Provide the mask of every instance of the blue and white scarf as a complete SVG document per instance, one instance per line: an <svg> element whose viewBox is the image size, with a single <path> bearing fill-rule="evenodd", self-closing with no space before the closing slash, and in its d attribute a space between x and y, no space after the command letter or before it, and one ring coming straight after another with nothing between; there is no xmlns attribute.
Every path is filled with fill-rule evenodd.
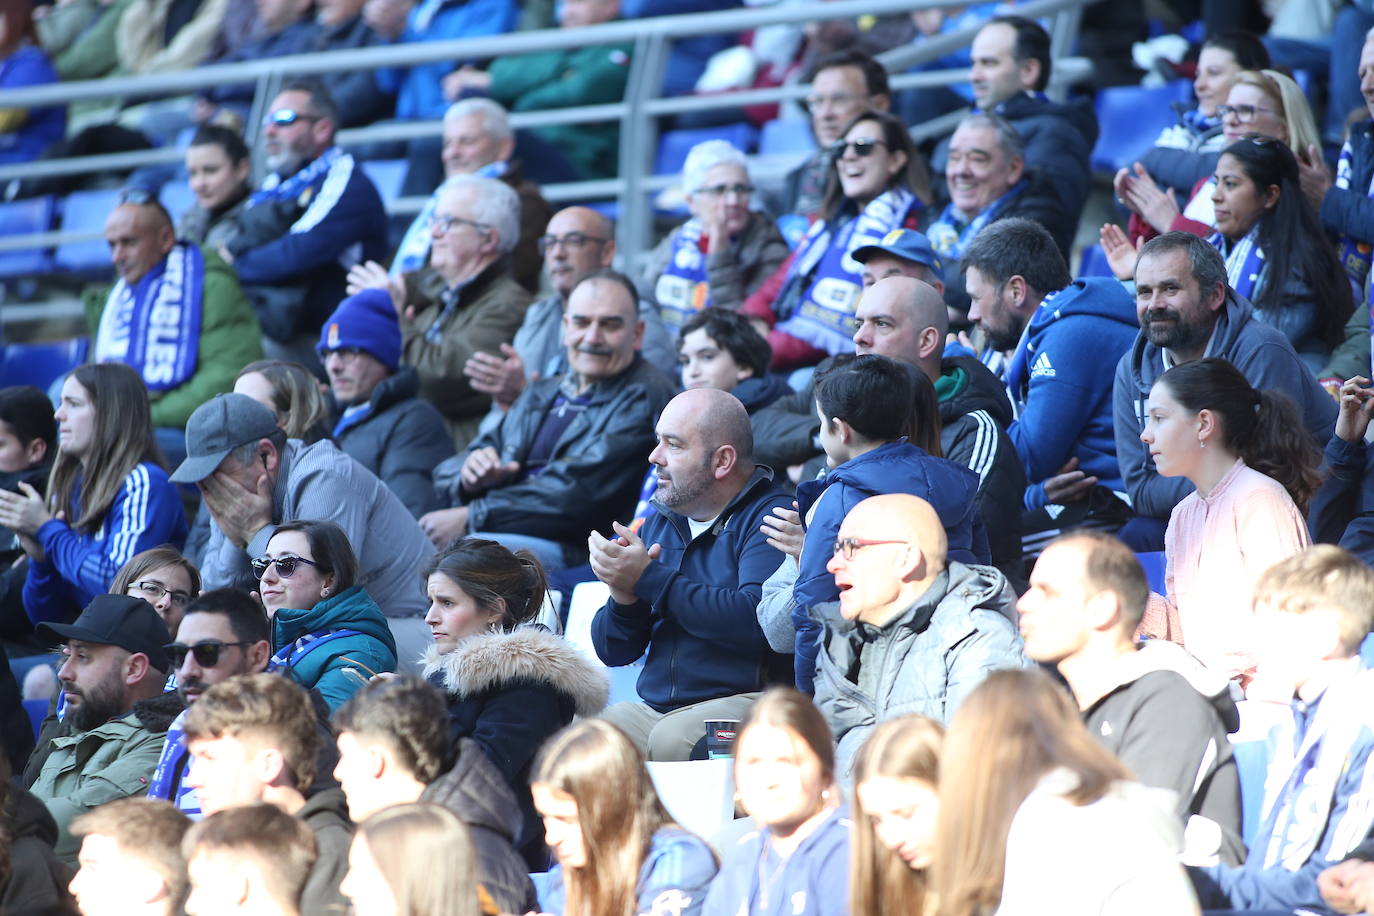
<svg viewBox="0 0 1374 916"><path fill-rule="evenodd" d="M963 222L959 211L952 203L946 206L939 218L927 229L926 234L935 250L945 258L947 263L961 259L967 246L986 225L998 218L1001 212L1023 192L1029 183L1026 179L1022 179L967 222Z"/></svg>
<svg viewBox="0 0 1374 916"><path fill-rule="evenodd" d="M1339 258L1351 285L1355 302L1374 303L1374 288L1365 291L1371 265L1374 260L1374 240L1366 241L1343 235L1340 241ZM1336 171L1335 187L1344 190L1350 190L1353 173L1353 149L1352 144L1348 139L1341 151ZM1374 308L1371 308L1370 333L1372 354L1374 352ZM1370 187L1365 191L1368 197L1374 200L1374 177L1372 177ZM1365 122L1364 129L1368 129L1372 122Z"/></svg>
<svg viewBox="0 0 1374 916"><path fill-rule="evenodd" d="M150 391L159 392L177 388L190 379L196 370L202 311L204 257L196 244L177 243L163 260L131 287L122 279L113 287L104 306L98 334L96 360L123 362L137 371Z"/></svg>
<svg viewBox="0 0 1374 916"><path fill-rule="evenodd" d="M783 307L777 329L831 354L853 351L853 313L862 290L862 266L852 259L852 252L865 245L878 244L891 230L903 226L909 215L924 205L911 192L901 188L892 188L868 203L861 212L835 228L838 220L814 222L797 249L786 282L776 301Z"/></svg>
<svg viewBox="0 0 1374 916"><path fill-rule="evenodd" d="M393 278L422 269L428 262L432 239L429 223L441 194L449 184L446 180L431 195L408 228L397 250L390 272ZM476 170L473 174L479 177L501 178L509 171L510 165L505 161L496 161Z"/></svg>
<svg viewBox="0 0 1374 916"><path fill-rule="evenodd" d="M248 206L253 207L269 201L298 199L323 181L335 164L347 158L351 165L352 160L337 147L329 147L315 159L284 180L275 173L269 174L264 180L260 189L251 195Z"/></svg>
<svg viewBox="0 0 1374 916"><path fill-rule="evenodd" d="M267 671L272 672L293 668L309 653L332 641L345 637L364 635L359 631L347 627L306 634L278 650L269 660Z"/></svg>
<svg viewBox="0 0 1374 916"><path fill-rule="evenodd" d="M701 247L703 228L701 221L694 216L671 234L671 253L667 265L655 284L655 296L664 325L675 333L692 314L710 306L710 294L706 254Z"/></svg>
<svg viewBox="0 0 1374 916"><path fill-rule="evenodd" d="M1215 232L1207 239L1225 258L1229 285L1238 295L1253 301L1265 263L1265 255L1258 242L1259 224L1258 220L1245 236L1229 246L1220 232Z"/></svg>
<svg viewBox="0 0 1374 916"><path fill-rule="evenodd" d="M183 710L173 721L167 731L163 749L149 785L147 796L154 799L170 800L180 811L194 817L201 813L192 788L185 784L185 777L190 764L190 756L184 733L184 720L188 710Z"/></svg>

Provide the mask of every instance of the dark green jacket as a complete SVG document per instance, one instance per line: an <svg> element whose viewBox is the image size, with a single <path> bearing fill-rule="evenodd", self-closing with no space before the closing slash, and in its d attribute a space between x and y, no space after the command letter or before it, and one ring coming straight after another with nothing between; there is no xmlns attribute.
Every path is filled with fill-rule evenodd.
<svg viewBox="0 0 1374 916"><path fill-rule="evenodd" d="M239 371L249 363L262 358L260 327L254 312L243 294L234 271L212 248L200 246L205 260L202 301L202 310L197 367L194 375L179 387L160 393L152 392L151 412L153 424L158 427L184 428L193 410L219 393L231 391ZM93 341L93 352L102 314L112 286L87 289L82 296L87 325Z"/></svg>
<svg viewBox="0 0 1374 916"><path fill-rule="evenodd" d="M621 102L627 82L632 44L626 43L547 52L497 59L491 65L491 97L511 111L532 111ZM613 177L617 173L619 122L600 123L559 125L540 128L535 132L544 140L558 147L585 179Z"/></svg>

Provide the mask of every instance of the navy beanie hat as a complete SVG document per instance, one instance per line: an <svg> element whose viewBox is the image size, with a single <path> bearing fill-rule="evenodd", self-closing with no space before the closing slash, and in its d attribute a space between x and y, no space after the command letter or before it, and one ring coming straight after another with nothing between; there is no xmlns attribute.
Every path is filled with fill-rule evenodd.
<svg viewBox="0 0 1374 916"><path fill-rule="evenodd" d="M397 314L388 292L380 289L367 289L343 300L323 326L317 349L323 355L325 351L347 348L356 348L370 354L394 372L400 365L402 340Z"/></svg>

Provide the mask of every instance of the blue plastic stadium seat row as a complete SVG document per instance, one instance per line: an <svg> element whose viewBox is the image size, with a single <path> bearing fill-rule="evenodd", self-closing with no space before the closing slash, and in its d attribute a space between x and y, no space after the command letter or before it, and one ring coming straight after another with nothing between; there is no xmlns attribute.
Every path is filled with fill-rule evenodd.
<svg viewBox="0 0 1374 916"><path fill-rule="evenodd" d="M89 338L82 337L69 340L46 343L19 344L11 343L4 345L0 361L0 387L30 385L46 391L56 379L85 362L89 351L90 343Z"/></svg>
<svg viewBox="0 0 1374 916"><path fill-rule="evenodd" d="M0 237L23 235L52 230L57 212L57 197L49 195L14 201L0 204ZM52 251L46 248L31 249L0 252L0 279L37 275L50 271L53 261Z"/></svg>
<svg viewBox="0 0 1374 916"><path fill-rule="evenodd" d="M1095 106L1100 135L1090 157L1093 170L1113 173L1140 158L1150 147L1163 129L1177 120L1171 105L1175 102L1192 103L1192 83L1187 80L1178 80L1161 87L1126 86L1104 88L1097 93Z"/></svg>

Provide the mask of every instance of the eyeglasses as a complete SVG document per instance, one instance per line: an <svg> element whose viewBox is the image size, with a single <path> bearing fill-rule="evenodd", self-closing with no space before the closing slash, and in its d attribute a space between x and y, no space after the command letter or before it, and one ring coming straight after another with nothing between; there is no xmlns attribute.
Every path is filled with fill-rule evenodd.
<svg viewBox="0 0 1374 916"><path fill-rule="evenodd" d="M178 643L167 644L163 648L168 653L174 667L179 669L183 665L187 654L193 655L197 664L206 668L212 668L217 665L224 649L231 647L245 647L253 644L253 641L222 642L218 641L207 641L191 646Z"/></svg>
<svg viewBox="0 0 1374 916"><path fill-rule="evenodd" d="M448 234L457 225L469 225L482 234L492 228L486 224L462 217L444 216L437 214L432 214L428 221L428 227L432 234L442 237Z"/></svg>
<svg viewBox="0 0 1374 916"><path fill-rule="evenodd" d="M832 157L837 159L842 157L849 148L855 156L862 158L870 156L878 146L889 147L884 140L873 138L861 138L851 141L839 140L832 145L830 150Z"/></svg>
<svg viewBox="0 0 1374 916"><path fill-rule="evenodd" d="M1273 113L1272 109L1246 104L1232 106L1227 104L1215 106L1217 115L1223 121L1233 114L1240 123L1247 123L1253 120L1258 112Z"/></svg>
<svg viewBox="0 0 1374 916"><path fill-rule="evenodd" d="M278 109L265 116L263 120L263 127L274 125L280 127L288 127L300 120L312 121L319 121L322 116L303 113L292 109Z"/></svg>
<svg viewBox="0 0 1374 916"><path fill-rule="evenodd" d="M752 194L755 189L752 185L740 183L738 184L724 184L702 187L698 189L696 193L710 196L719 197L732 193L740 197L746 197Z"/></svg>
<svg viewBox="0 0 1374 916"><path fill-rule="evenodd" d="M188 593L169 589L154 581L148 580L143 580L131 584L130 589L137 589L142 597L150 603L154 604L170 594L172 606L183 609L192 601L192 596Z"/></svg>
<svg viewBox="0 0 1374 916"><path fill-rule="evenodd" d="M256 578L261 580L270 566L275 565L277 574L283 579L292 577L299 564L304 564L318 569L319 565L314 561L300 557L292 556L285 556L274 559L266 557L255 558L250 563Z"/></svg>
<svg viewBox="0 0 1374 916"><path fill-rule="evenodd" d="M542 255L546 254L548 250L557 246L562 246L570 250L577 251L589 244L605 244L610 240L578 232L573 232L562 236L548 235L541 236L537 240L538 251Z"/></svg>
<svg viewBox="0 0 1374 916"><path fill-rule="evenodd" d="M332 356L336 355L341 359L345 361L351 361L362 355L365 351L357 347L342 347L333 349L320 348L316 351L322 361L328 360Z"/></svg>
<svg viewBox="0 0 1374 916"><path fill-rule="evenodd" d="M843 554L845 560L853 560L856 552L866 547L882 545L905 544L910 543L903 540L867 540L855 538L842 538L836 540L832 551L833 555Z"/></svg>

